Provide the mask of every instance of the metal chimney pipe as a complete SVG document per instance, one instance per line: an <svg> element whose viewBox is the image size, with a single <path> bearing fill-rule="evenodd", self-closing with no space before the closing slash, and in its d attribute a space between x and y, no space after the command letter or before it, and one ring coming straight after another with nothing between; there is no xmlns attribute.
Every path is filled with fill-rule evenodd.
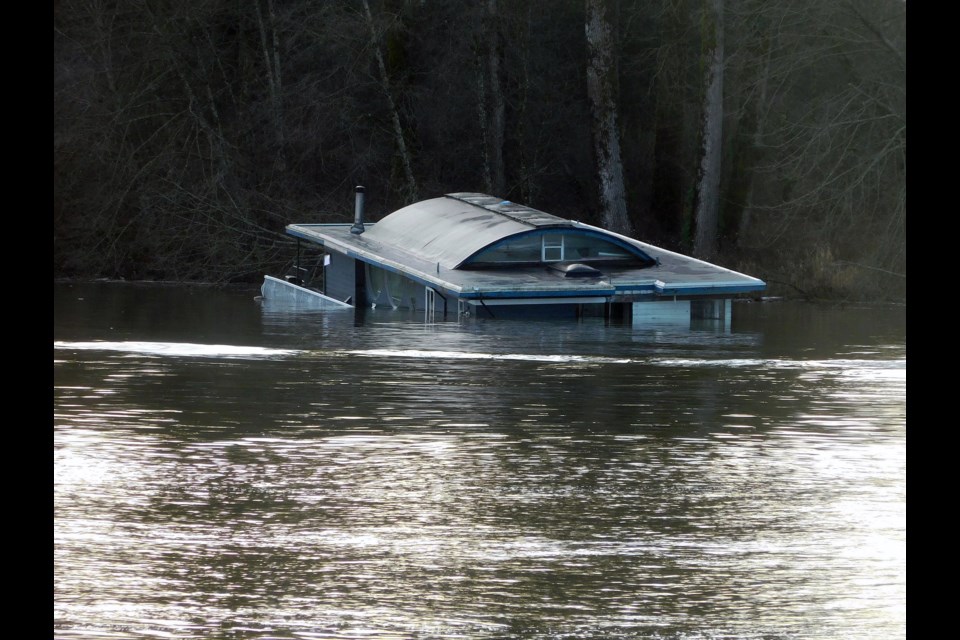
<svg viewBox="0 0 960 640"><path fill-rule="evenodd" d="M357 235L361 234L365 231L363 221L365 190L364 186L357 186L355 190L356 191L355 202L355 218L354 225L351 227L350 232Z"/></svg>

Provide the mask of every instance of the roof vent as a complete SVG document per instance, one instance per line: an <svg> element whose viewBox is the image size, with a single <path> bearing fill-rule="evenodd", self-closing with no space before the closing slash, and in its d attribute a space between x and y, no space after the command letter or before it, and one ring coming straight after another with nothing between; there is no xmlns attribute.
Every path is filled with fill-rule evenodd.
<svg viewBox="0 0 960 640"><path fill-rule="evenodd" d="M558 274L565 278L584 278L599 277L603 276L602 272L591 266L581 263L554 263L548 265L548 268L558 272Z"/></svg>
<svg viewBox="0 0 960 640"><path fill-rule="evenodd" d="M355 190L356 191L355 204L355 218L354 225L351 227L350 232L358 235L363 233L365 229L363 221L365 189L363 186L357 186Z"/></svg>

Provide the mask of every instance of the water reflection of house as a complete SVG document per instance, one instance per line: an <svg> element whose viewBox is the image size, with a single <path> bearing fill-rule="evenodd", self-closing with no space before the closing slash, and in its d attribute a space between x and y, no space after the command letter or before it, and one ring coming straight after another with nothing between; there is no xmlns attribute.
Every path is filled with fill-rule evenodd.
<svg viewBox="0 0 960 640"><path fill-rule="evenodd" d="M286 233L324 249L322 294L352 305L378 306L495 317L513 317L533 314L559 317L589 315L643 318L696 317L730 320L730 299L739 294L762 291L766 284L761 280L598 228L484 194L455 193L409 205L370 225L363 222L363 191L359 186L354 224L290 224ZM264 299L282 296L289 282L270 278L264 287Z"/></svg>

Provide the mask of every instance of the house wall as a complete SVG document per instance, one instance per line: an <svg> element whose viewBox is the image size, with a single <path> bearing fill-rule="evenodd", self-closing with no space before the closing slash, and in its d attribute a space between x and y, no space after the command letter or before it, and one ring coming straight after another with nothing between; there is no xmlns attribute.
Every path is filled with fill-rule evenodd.
<svg viewBox="0 0 960 640"><path fill-rule="evenodd" d="M732 311L730 300L724 299L701 299L699 300L665 300L638 302L632 303L632 322L634 326L640 326L658 324L670 324L692 328L715 329L730 331Z"/></svg>
<svg viewBox="0 0 960 640"><path fill-rule="evenodd" d="M325 271L325 293L329 296L344 301L351 297L351 304L356 304L355 295L356 290L355 259L336 253L331 253L331 260Z"/></svg>
<svg viewBox="0 0 960 640"><path fill-rule="evenodd" d="M732 320L732 301L729 299L700 299L702 300L691 300L691 320L692 326L695 324L712 324L722 328L727 331L731 330Z"/></svg>
<svg viewBox="0 0 960 640"><path fill-rule="evenodd" d="M366 277L366 304L381 307L391 307L400 309L423 310L426 306L424 286L405 277L400 274L367 264L365 273Z"/></svg>
<svg viewBox="0 0 960 640"><path fill-rule="evenodd" d="M689 324L690 318L690 300L662 300L658 301L636 302L632 305L633 325L640 325L654 323L684 323Z"/></svg>

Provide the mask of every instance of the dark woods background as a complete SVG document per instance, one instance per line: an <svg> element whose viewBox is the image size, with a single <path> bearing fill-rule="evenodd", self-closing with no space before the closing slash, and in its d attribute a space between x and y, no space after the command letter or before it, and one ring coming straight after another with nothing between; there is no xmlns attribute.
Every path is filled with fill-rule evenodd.
<svg viewBox="0 0 960 640"><path fill-rule="evenodd" d="M695 255L768 280L773 293L840 299L905 300L906 78L905 3L897 0L498 0L59 0L54 13L54 267L56 276L251 283L285 268L293 254L282 228L290 222L350 222L355 184L366 185L368 218L373 220L411 202L457 191L482 191L559 215L630 233L641 240Z"/></svg>

